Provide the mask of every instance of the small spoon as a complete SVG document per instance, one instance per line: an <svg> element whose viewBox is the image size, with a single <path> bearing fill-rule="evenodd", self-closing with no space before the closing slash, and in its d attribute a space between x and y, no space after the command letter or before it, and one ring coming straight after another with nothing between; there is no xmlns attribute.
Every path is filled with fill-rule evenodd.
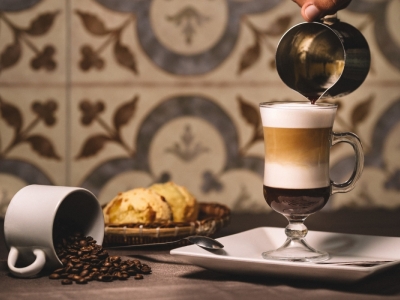
<svg viewBox="0 0 400 300"><path fill-rule="evenodd" d="M216 240L209 237L203 236L189 236L175 241L167 242L155 243L145 244L129 245L119 246L103 247L106 249L129 249L143 247L155 246L164 245L168 245L178 243L182 241L183 240L187 240L193 244L194 244L202 248L210 250L216 250L221 249L224 247L221 243Z"/></svg>

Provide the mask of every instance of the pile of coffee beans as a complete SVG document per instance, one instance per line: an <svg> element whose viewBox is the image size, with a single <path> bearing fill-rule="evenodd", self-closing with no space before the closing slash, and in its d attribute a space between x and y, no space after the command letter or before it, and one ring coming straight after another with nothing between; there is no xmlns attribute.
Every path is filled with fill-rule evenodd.
<svg viewBox="0 0 400 300"><path fill-rule="evenodd" d="M97 245L95 240L91 236L86 237L78 232L65 237L61 237L55 240L55 247L56 253L64 266L53 271L49 278L52 279L61 279L62 285L68 285L74 282L78 284L85 284L93 280L105 282L110 282L116 280L126 280L131 277L135 279L143 279L143 274L151 274L151 269L147 264L143 264L137 259L122 261L120 256L109 256L108 252L99 245Z"/></svg>

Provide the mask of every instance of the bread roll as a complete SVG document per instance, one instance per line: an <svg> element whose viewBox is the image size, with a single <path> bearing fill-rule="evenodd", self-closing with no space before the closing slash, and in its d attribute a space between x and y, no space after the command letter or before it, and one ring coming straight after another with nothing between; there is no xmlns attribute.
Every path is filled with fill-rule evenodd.
<svg viewBox="0 0 400 300"><path fill-rule="evenodd" d="M167 221L171 220L172 216L171 210L164 198L152 190L143 188L137 188L119 194L104 207L103 212L106 224L144 223L148 223L160 221Z"/></svg>
<svg viewBox="0 0 400 300"><path fill-rule="evenodd" d="M152 185L149 189L154 191L164 197L170 207L172 211L172 217L173 221L178 222L188 222L197 220L198 214L198 204L195 198L185 187L177 185L173 182L168 182L166 183L156 184Z"/></svg>

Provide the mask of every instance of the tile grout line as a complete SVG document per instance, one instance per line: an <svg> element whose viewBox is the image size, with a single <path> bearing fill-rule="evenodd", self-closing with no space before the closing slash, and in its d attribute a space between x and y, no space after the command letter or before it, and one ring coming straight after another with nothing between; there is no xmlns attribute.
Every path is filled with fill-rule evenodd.
<svg viewBox="0 0 400 300"><path fill-rule="evenodd" d="M261 88L273 86L280 86L287 87L280 81L274 81L272 80L263 82L249 81L251 82L224 81L223 82L213 81L185 82L187 81L165 82L152 82L148 81L144 82L100 82L102 81L94 82L72 82L71 77L68 83L69 87L97 88L100 84L103 87L125 87L132 88L130 87L155 88L180 88L184 87L193 88L201 87L218 88L230 88L234 87L243 88ZM49 87L57 87L64 86L63 84L53 83L45 83L41 84L25 82L14 83L10 82L0 82L0 87L21 87L19 86L27 87L40 88L44 86ZM398 87L400 80L393 79L395 80L366 82L362 84L377 87ZM71 68L65 72L67 73L71 73Z"/></svg>
<svg viewBox="0 0 400 300"><path fill-rule="evenodd" d="M70 65L71 57L71 9L71 5L70 0L65 0L65 5L66 15L65 19L66 31L65 40L66 38L66 57L65 61L66 65L66 80L65 84L66 102L66 108L65 125L66 129L65 140L66 138L65 145L66 145L65 150L65 185L70 186L71 184L70 176L71 172L71 161L70 157L71 145L71 99L71 80L72 82L71 73L71 63Z"/></svg>

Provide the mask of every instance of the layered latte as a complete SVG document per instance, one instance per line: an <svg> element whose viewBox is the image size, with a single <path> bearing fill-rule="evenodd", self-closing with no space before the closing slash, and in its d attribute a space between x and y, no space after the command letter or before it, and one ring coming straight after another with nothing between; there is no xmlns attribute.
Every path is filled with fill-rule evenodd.
<svg viewBox="0 0 400 300"><path fill-rule="evenodd" d="M307 215L321 209L329 199L330 193L329 158L332 128L337 107L321 104L299 103L274 103L260 106L264 133L265 153L264 184L264 196L269 205L275 210L283 214L298 215Z"/></svg>

